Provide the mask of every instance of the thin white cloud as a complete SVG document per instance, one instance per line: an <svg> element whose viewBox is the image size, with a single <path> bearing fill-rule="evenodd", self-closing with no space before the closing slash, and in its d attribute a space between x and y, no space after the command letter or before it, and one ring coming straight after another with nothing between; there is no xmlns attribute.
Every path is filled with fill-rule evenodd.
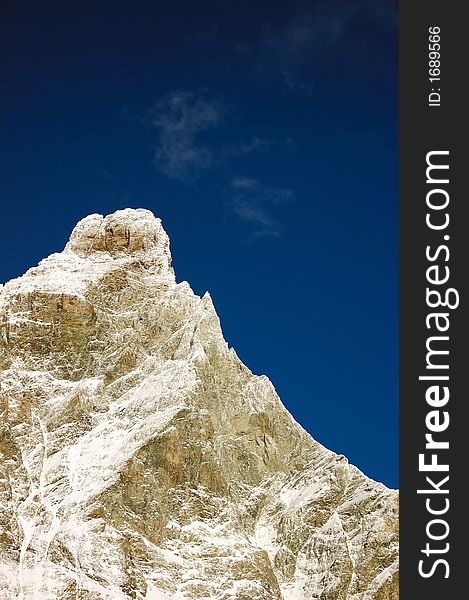
<svg viewBox="0 0 469 600"><path fill-rule="evenodd" d="M247 221L255 225L254 236L259 236L280 237L282 229L272 216L268 214L264 208L260 206L251 204L249 201L238 199L234 203L233 208L234 214L243 220Z"/></svg>
<svg viewBox="0 0 469 600"><path fill-rule="evenodd" d="M295 196L291 189L283 188L276 188L265 185L257 179L246 177L237 177L231 181L230 191L232 212L240 219L249 223L254 226L253 237L279 237L283 230L283 226L277 217L273 214L275 207L293 201Z"/></svg>
<svg viewBox="0 0 469 600"><path fill-rule="evenodd" d="M253 178L245 177L239 177L234 179L233 179L231 183L232 187L242 189L248 189L256 187L258 184L258 180Z"/></svg>
<svg viewBox="0 0 469 600"><path fill-rule="evenodd" d="M231 140L227 142L215 142L208 139L210 132L225 125L228 115L228 108L223 102L208 97L205 91L198 92L177 90L163 96L149 113L149 122L156 128L158 137L153 160L162 173L173 179L191 181L200 173L220 164L226 164L237 158L257 152L266 152L272 147L273 141L254 136L249 140Z"/></svg>
<svg viewBox="0 0 469 600"><path fill-rule="evenodd" d="M396 28L397 9L395 0L349 0L345 2L338 0L321 0L304 12L295 13L290 19L278 26L266 23L257 52L256 66L258 70L272 70L278 73L288 91L310 94L314 91L312 74L318 61L336 45L342 41L355 21L371 22L385 31Z"/></svg>
<svg viewBox="0 0 469 600"><path fill-rule="evenodd" d="M160 99L152 111L150 118L151 124L158 130L158 140L155 151L155 163L164 174L173 179L190 179L199 171L210 167L214 160L214 154L209 145L199 140L201 134L219 126L224 119L225 109L220 103L206 98L203 94L197 94L193 92L173 91Z"/></svg>
<svg viewBox="0 0 469 600"><path fill-rule="evenodd" d="M234 158L251 154L255 152L266 152L270 150L274 144L274 140L263 139L255 136L248 142L238 141L227 144L223 147L221 153L224 158Z"/></svg>
<svg viewBox="0 0 469 600"><path fill-rule="evenodd" d="M148 113L147 120L157 131L157 142L155 148L154 162L160 171L170 178L190 183L203 172L223 165L225 175L229 178L232 171L232 162L240 157L270 150L275 141L254 136L243 140L238 139L220 142L210 138L210 131L226 126L228 111L226 105L221 102L208 97L207 92L173 91L161 98L152 110ZM283 228L278 216L279 206L294 200L294 193L288 188L271 187L252 177L239 176L230 179L224 186L228 196L228 204L230 212L239 219L253 226L252 237L280 237Z"/></svg>

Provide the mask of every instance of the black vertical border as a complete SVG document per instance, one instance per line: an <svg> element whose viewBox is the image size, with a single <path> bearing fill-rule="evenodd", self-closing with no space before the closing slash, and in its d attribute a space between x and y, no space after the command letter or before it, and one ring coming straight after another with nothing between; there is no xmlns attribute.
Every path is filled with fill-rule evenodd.
<svg viewBox="0 0 469 600"><path fill-rule="evenodd" d="M466 112L469 107L464 90L469 88L469 23L464 17L468 4L456 0L416 2L401 0L399 6L400 220L400 478L401 499L400 522L401 600L448 600L465 596L469 577L467 527L469 504L469 452L464 442L469 439L469 420L465 420L469 374L467 290L469 251L469 222L466 207L469 203L469 194L465 188L469 168L465 163L469 159ZM428 384L417 379L425 373L426 341L429 333L424 320L429 311L425 297L427 260L425 256L426 246L438 247L445 233L451 236L447 243L450 249L450 285L460 292L460 306L454 310L449 310L451 323L449 331L450 399L447 408L450 414L450 427L439 439L448 439L451 445L444 455L450 466L449 492L450 508L445 517L450 527L448 538L438 544L442 547L446 541L450 544L448 553L434 556L447 559L450 567L449 578L445 578L445 569L440 566L430 578L422 578L418 572L418 562L426 556L421 552L427 542L426 525L432 518L425 508L425 496L417 495L417 489L428 487L424 478L431 473L419 473L417 456L425 450L425 416L430 409L425 400L425 391ZM450 224L446 232L430 231L426 225L426 195L429 189L425 176L427 151L449 150L449 162ZM428 80L428 29L435 26L441 29L441 99L441 107L429 107L428 98L432 85ZM436 473L435 480L441 479L442 474ZM426 569L432 563L427 558Z"/></svg>

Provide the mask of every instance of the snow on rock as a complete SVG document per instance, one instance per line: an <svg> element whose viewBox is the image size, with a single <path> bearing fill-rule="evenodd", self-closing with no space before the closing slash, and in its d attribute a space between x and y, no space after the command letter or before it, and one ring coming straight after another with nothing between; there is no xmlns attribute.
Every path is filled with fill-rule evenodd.
<svg viewBox="0 0 469 600"><path fill-rule="evenodd" d="M295 422L282 404L268 378L253 375L226 344L210 295L196 296L185 282L177 284L171 265L169 240L160 222L149 210L124 209L108 216L90 215L77 224L64 251L50 256L23 276L0 287L0 599L37 600L190 600L397 600L398 552L397 492L369 479L344 459L321 446Z"/></svg>

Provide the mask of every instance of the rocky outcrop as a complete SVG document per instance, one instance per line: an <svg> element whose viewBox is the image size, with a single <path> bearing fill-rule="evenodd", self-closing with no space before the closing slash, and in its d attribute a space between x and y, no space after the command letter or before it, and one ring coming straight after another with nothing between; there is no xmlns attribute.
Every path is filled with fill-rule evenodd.
<svg viewBox="0 0 469 600"><path fill-rule="evenodd" d="M291 418L267 377L253 375L225 342L210 296L197 297L186 282L176 284L166 232L150 211L124 209L106 217L91 215L77 225L64 251L50 257L0 289L0 599L77 600L178 600L193 599L234 600L397 600L397 493L371 480L341 457L321 446Z"/></svg>

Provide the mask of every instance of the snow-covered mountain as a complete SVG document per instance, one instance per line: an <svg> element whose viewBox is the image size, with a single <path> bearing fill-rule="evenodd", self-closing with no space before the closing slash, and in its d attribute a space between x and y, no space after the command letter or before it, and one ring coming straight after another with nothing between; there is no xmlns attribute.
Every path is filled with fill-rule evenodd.
<svg viewBox="0 0 469 600"><path fill-rule="evenodd" d="M126 209L107 216L91 215L77 224L64 251L48 257L21 277L0 287L0 598L24 600L190 600L397 600L398 493L366 477L345 459L320 445L292 419L266 376L254 376L225 342L210 296L197 297L186 282L175 283L167 235L151 211Z"/></svg>

